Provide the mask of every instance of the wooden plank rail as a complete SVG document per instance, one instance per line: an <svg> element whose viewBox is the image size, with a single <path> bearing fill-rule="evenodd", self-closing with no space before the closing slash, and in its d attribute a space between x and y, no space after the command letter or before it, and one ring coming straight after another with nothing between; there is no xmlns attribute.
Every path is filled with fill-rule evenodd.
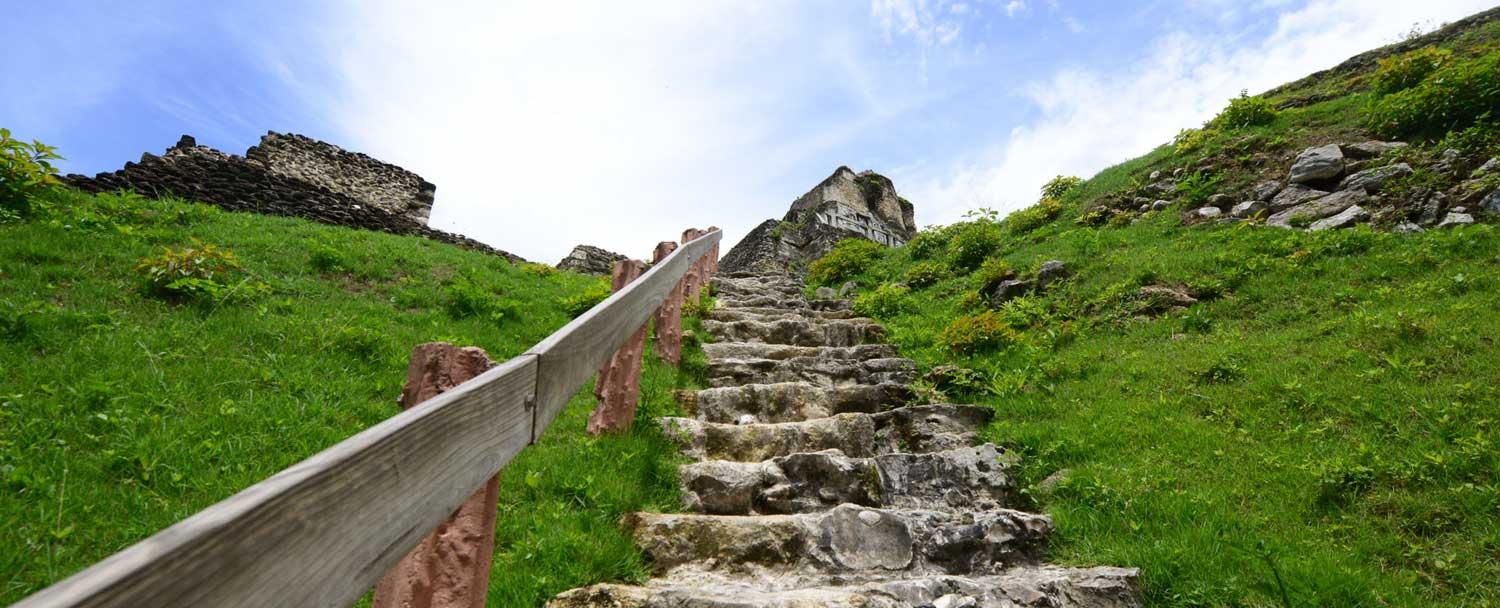
<svg viewBox="0 0 1500 608"><path fill-rule="evenodd" d="M15 604L14 608L132 606L346 606L354 602L426 535L545 430L567 402L609 356L650 317L695 261L716 248L721 233L712 231L682 247L626 287L554 333L522 355L341 442L175 524Z"/></svg>

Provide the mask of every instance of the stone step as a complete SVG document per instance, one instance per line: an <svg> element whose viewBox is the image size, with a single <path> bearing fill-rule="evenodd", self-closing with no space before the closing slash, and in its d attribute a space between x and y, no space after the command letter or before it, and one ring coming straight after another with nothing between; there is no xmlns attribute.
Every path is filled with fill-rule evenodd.
<svg viewBox="0 0 1500 608"><path fill-rule="evenodd" d="M703 319L728 322L749 320L762 321L777 320L791 318L820 319L851 319L856 318L853 312L847 310L837 311L823 311L806 308L789 309L783 308L756 307L746 308L717 308L704 314Z"/></svg>
<svg viewBox="0 0 1500 608"><path fill-rule="evenodd" d="M785 514L825 511L845 502L870 507L964 511L998 509L1015 504L1015 486L1007 471L1015 462L990 443L977 446L926 453L890 453L867 458L847 457L837 450L794 454L754 463L714 460L684 465L678 470L686 506L693 512L722 515Z"/></svg>
<svg viewBox="0 0 1500 608"><path fill-rule="evenodd" d="M807 299L800 295L785 295L757 293L755 294L726 294L716 295L716 308L753 308L794 309L807 309L811 308Z"/></svg>
<svg viewBox="0 0 1500 608"><path fill-rule="evenodd" d="M733 360L745 360L764 359L781 360L806 357L828 359L864 360L894 358L898 356L895 348L887 344L865 344L848 347L832 347L802 346L753 342L716 342L703 344L702 348L709 363Z"/></svg>
<svg viewBox="0 0 1500 608"><path fill-rule="evenodd" d="M882 341L885 334L883 326L866 319L819 319L789 318L772 321L760 321L750 320L727 322L708 320L702 321L703 329L717 340L739 342L757 342L806 346L851 346Z"/></svg>
<svg viewBox="0 0 1500 608"><path fill-rule="evenodd" d="M734 575L771 576L800 573L829 573L993 574L1012 566L1035 563L1054 525L1046 516L1011 510L956 512L910 509L878 509L844 503L828 511L790 515L732 516L692 514L632 513L623 522L658 574L672 575L675 571L724 573Z"/></svg>
<svg viewBox="0 0 1500 608"><path fill-rule="evenodd" d="M711 282L716 291L723 290L754 291L760 289L776 289L793 288L799 291L805 287L805 282L797 278L785 275L763 275L731 276L719 275L712 278Z"/></svg>
<svg viewBox="0 0 1500 608"><path fill-rule="evenodd" d="M737 297L763 295L784 295L800 297L804 295L804 288L802 284L788 281L778 282L750 282L730 279L730 280L714 282L714 293L718 296L732 296Z"/></svg>
<svg viewBox="0 0 1500 608"><path fill-rule="evenodd" d="M701 460L722 460L753 462L799 453L836 449L851 457L869 457L892 452L919 453L940 451L969 446L974 442L978 431L993 418L993 409L970 405L938 404L903 407L874 414L852 413L800 422L739 425L707 422L686 418L661 418L665 435L679 444L686 455Z"/></svg>
<svg viewBox="0 0 1500 608"><path fill-rule="evenodd" d="M782 579L767 581L701 575L689 580L662 580L643 586L604 584L564 592L547 604L548 608L610 607L615 608L1021 608L1136 608L1141 606L1138 590L1138 571L1133 568L1068 568L1044 565L1012 568L994 575L969 577L946 575L875 577L800 577L793 582ZM802 586L787 588L788 583Z"/></svg>
<svg viewBox="0 0 1500 608"><path fill-rule="evenodd" d="M758 423L795 422L852 412L871 413L888 410L905 405L915 397L909 386L900 384L856 385L824 387L808 382L781 382L704 389L693 393L678 393L684 397L682 405L691 416L707 422L751 424Z"/></svg>
<svg viewBox="0 0 1500 608"><path fill-rule="evenodd" d="M909 384L917 378L916 363L910 359L898 358L884 358L860 360L807 357L784 359L747 359L711 361L707 370L710 386L719 387L786 382L808 382L825 388L861 384Z"/></svg>

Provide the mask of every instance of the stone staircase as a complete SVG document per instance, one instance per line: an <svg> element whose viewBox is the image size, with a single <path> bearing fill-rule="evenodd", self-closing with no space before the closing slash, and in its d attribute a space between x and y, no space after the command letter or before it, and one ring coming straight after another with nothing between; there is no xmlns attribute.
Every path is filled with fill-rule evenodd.
<svg viewBox="0 0 1500 608"><path fill-rule="evenodd" d="M565 592L547 604L552 608L595 607L641 608L990 607L1108 608L1138 606L1134 568L1064 568L1039 563L1053 523L1045 516L1014 510L1016 488L1008 472L1015 460L994 444L975 445L977 432L993 417L991 408L954 404L910 405L916 365L883 343L883 327L850 312L847 300L807 300L800 280L784 275L732 275L714 279L719 307L706 316L703 328L719 342L704 345L712 388L699 391L686 407L693 417L663 419L665 430L695 462L679 469L686 514L634 513L623 522L654 565L654 578L641 586L602 584Z"/></svg>

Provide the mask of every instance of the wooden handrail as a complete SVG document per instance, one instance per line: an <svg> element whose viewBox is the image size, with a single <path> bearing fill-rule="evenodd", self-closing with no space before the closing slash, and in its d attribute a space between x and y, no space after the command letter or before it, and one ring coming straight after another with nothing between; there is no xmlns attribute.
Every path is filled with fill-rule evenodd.
<svg viewBox="0 0 1500 608"><path fill-rule="evenodd" d="M13 608L126 606L347 606L359 598L428 533L545 430L563 407L609 355L648 319L691 266L720 241L717 230L688 243L626 287L520 355L475 378L345 440L179 522L15 604Z"/></svg>

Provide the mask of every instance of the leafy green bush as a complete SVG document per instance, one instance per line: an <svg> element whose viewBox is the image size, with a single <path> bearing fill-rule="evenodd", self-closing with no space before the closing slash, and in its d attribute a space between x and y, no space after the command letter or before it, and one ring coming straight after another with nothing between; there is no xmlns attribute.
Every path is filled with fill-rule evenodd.
<svg viewBox="0 0 1500 608"><path fill-rule="evenodd" d="M29 143L13 139L8 129L0 128L0 210L7 211L12 215L23 216L29 215L32 209L32 199L39 194L60 184L56 176L57 171L49 161L62 159L53 148L36 141Z"/></svg>
<svg viewBox="0 0 1500 608"><path fill-rule="evenodd" d="M1211 175L1200 172L1194 172L1178 182L1176 186L1176 190L1182 200L1195 207L1203 203L1216 192L1221 178L1216 175Z"/></svg>
<svg viewBox="0 0 1500 608"><path fill-rule="evenodd" d="M1048 199L1059 200L1075 189L1083 183L1083 179L1075 176L1067 176L1057 175L1043 186L1041 191L1043 199Z"/></svg>
<svg viewBox="0 0 1500 608"><path fill-rule="evenodd" d="M1173 141L1173 147L1174 153L1182 153L1189 152L1201 146L1205 143L1219 134L1217 130L1205 127L1201 129L1183 129L1178 132Z"/></svg>
<svg viewBox="0 0 1500 608"><path fill-rule="evenodd" d="M444 287L442 295L442 304L445 311L454 319L475 318L485 318L497 322L516 316L514 306L501 300L498 295L465 277L458 277Z"/></svg>
<svg viewBox="0 0 1500 608"><path fill-rule="evenodd" d="M1249 96L1247 91L1242 90L1239 97L1231 99L1228 106L1219 114L1208 123L1207 128L1215 130L1235 130L1253 126L1259 126L1269 124L1275 120L1277 112L1273 104L1264 98L1257 96Z"/></svg>
<svg viewBox="0 0 1500 608"><path fill-rule="evenodd" d="M1438 135L1467 127L1500 106L1500 53L1492 53L1471 60L1447 63L1416 86L1381 98L1366 112L1366 127L1379 137L1396 137L1424 134Z"/></svg>
<svg viewBox="0 0 1500 608"><path fill-rule="evenodd" d="M345 261L343 252L325 243L316 243L310 247L309 264L314 270L321 272L341 272L349 270Z"/></svg>
<svg viewBox="0 0 1500 608"><path fill-rule="evenodd" d="M1424 47L1405 53L1378 60L1378 66L1371 78L1372 89L1381 94L1391 94L1417 86L1429 75L1436 71L1451 59L1451 51L1432 47Z"/></svg>
<svg viewBox="0 0 1500 608"><path fill-rule="evenodd" d="M1022 330L1037 327L1042 327L1053 319L1047 301L1043 298L1031 295L1027 295L1012 299L1002 304L998 311L999 316L1003 322L1013 329Z"/></svg>
<svg viewBox="0 0 1500 608"><path fill-rule="evenodd" d="M521 271L526 274L537 277L547 277L555 275L558 271L555 267L543 264L528 262L521 265Z"/></svg>
<svg viewBox="0 0 1500 608"><path fill-rule="evenodd" d="M609 297L611 290L610 284L601 280L591 285L583 292L559 299L559 306L571 317L577 317Z"/></svg>
<svg viewBox="0 0 1500 608"><path fill-rule="evenodd" d="M991 291L1003 281L1015 278L1017 274L1005 259L998 257L992 257L984 261L981 265L971 276L977 289L982 293L987 293Z"/></svg>
<svg viewBox="0 0 1500 608"><path fill-rule="evenodd" d="M910 288L920 289L934 284L948 276L949 271L944 265L934 262L922 262L911 265L905 273L903 279Z"/></svg>
<svg viewBox="0 0 1500 608"><path fill-rule="evenodd" d="M180 250L165 248L160 256L143 258L136 263L135 270L144 276L146 290L149 294L173 301L205 301L220 302L237 298L247 298L270 290L262 283L253 281L234 254L211 244L194 241L193 246Z"/></svg>
<svg viewBox="0 0 1500 608"><path fill-rule="evenodd" d="M1014 344L1021 338L995 311L986 310L974 315L959 317L942 330L938 337L938 343L951 351L962 354L972 354L1006 348Z"/></svg>
<svg viewBox="0 0 1500 608"><path fill-rule="evenodd" d="M950 231L946 228L929 228L919 232L907 243L906 247L912 260L920 260L929 259L945 250L948 246L951 236Z"/></svg>
<svg viewBox="0 0 1500 608"><path fill-rule="evenodd" d="M881 245L862 239L845 239L836 244L833 249L810 265L807 280L810 285L817 286L831 285L848 280L866 270L881 257L883 249Z"/></svg>
<svg viewBox="0 0 1500 608"><path fill-rule="evenodd" d="M912 309L914 304L909 297L911 289L898 284L884 284L873 291L856 297L853 303L853 309L858 315L879 318L889 318Z"/></svg>
<svg viewBox="0 0 1500 608"><path fill-rule="evenodd" d="M975 269L982 264L987 257L999 250L1003 243L1003 236L997 224L987 220L979 220L959 225L949 246L952 262L955 267L967 270Z"/></svg>
<svg viewBox="0 0 1500 608"><path fill-rule="evenodd" d="M1045 197L1036 204L1016 211L1007 216L1002 223L1012 234L1021 235L1028 233L1040 227L1053 220L1061 213L1062 205L1055 197Z"/></svg>
<svg viewBox="0 0 1500 608"><path fill-rule="evenodd" d="M1442 147L1456 149L1468 156L1484 158L1500 155L1500 122L1495 121L1487 112L1477 120L1474 125L1467 128L1450 132L1443 140Z"/></svg>

